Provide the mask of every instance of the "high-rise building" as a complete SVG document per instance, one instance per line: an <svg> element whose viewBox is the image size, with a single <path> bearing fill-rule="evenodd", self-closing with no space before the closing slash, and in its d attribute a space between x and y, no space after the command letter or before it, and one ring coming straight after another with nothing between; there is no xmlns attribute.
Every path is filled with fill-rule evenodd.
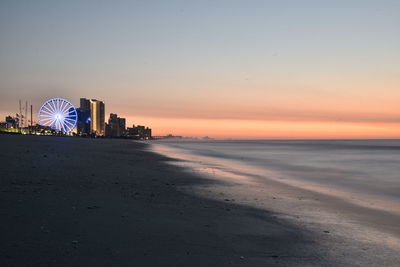
<svg viewBox="0 0 400 267"><path fill-rule="evenodd" d="M95 99L91 99L90 101L91 119L90 123L91 129L91 133L92 133L99 136L103 136L105 133L105 106L104 102Z"/></svg>
<svg viewBox="0 0 400 267"><path fill-rule="evenodd" d="M119 127L119 131L121 136L124 135L125 135L126 131L126 119L124 118L119 118L118 121Z"/></svg>
<svg viewBox="0 0 400 267"><path fill-rule="evenodd" d="M106 132L106 136L113 137L119 137L124 135L125 134L126 126L126 122L125 118L121 118L116 115L118 114L115 114L111 113L108 122Z"/></svg>
<svg viewBox="0 0 400 267"><path fill-rule="evenodd" d="M90 110L90 100L85 98L81 98L80 101L80 108L86 110Z"/></svg>
<svg viewBox="0 0 400 267"><path fill-rule="evenodd" d="M80 100L80 108L76 111L78 111L78 132L82 134L93 134L101 136L105 135L105 106L104 102L94 99L88 100L90 99L82 98Z"/></svg>
<svg viewBox="0 0 400 267"><path fill-rule="evenodd" d="M77 130L79 134L88 135L91 133L91 126L90 128L91 122L90 124L91 119L91 115L90 102L88 99L82 98L80 100L80 108L77 109L78 120L77 121Z"/></svg>

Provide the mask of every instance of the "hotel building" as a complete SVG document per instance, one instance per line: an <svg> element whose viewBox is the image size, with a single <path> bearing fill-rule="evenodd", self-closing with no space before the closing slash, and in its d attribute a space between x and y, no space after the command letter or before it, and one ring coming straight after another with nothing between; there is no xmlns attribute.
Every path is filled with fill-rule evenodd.
<svg viewBox="0 0 400 267"><path fill-rule="evenodd" d="M95 99L91 99L81 98L80 101L80 107L78 110L78 132L88 134L93 134L99 136L104 136L105 132L105 106L104 102Z"/></svg>

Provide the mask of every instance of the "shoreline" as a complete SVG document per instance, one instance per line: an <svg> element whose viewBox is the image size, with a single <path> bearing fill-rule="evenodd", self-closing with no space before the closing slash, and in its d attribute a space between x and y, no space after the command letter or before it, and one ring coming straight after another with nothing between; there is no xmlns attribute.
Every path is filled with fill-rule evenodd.
<svg viewBox="0 0 400 267"><path fill-rule="evenodd" d="M222 201L232 199L237 203L275 213L277 217L291 222L304 229L310 230L313 234L328 233L334 235L333 239L324 241L320 246L342 246L334 249L343 249L344 254L357 254L357 250L375 251L395 260L392 262L400 262L400 257L397 256L400 251L400 217L397 209L381 209L374 205L369 206L352 198L347 199L338 194L330 194L330 192L317 190L313 187L303 187L294 181L277 179L264 175L251 173L252 168L248 169L237 166L243 164L239 161L223 159L217 157L194 154L185 150L183 145L180 149L164 143L152 145L154 151L179 160L171 161L171 164L184 167L188 173L195 172L214 181L222 181L213 188L206 186L199 186L191 188L183 188L183 190L199 196ZM385 257L377 260L378 257L370 261L365 261L365 265L379 265L379 262L385 262ZM317 239L324 240L323 235ZM394 263L384 263L390 265ZM366 255L361 257L370 257Z"/></svg>
<svg viewBox="0 0 400 267"><path fill-rule="evenodd" d="M148 144L128 140L43 137L10 135L0 135L2 170L0 201L0 211L2 242L0 246L2 266L111 266L244 266L310 266L333 265L372 266L382 264L395 266L399 257L390 252L378 257L373 254L384 248L372 247L373 251L352 247L341 247L338 239L330 233L316 234L290 218L269 209L253 207L233 200L226 191L219 201L181 189L212 188L230 187L226 183L210 179L169 164L173 159L146 150Z"/></svg>
<svg viewBox="0 0 400 267"><path fill-rule="evenodd" d="M284 192L294 192L299 195L298 200L319 200L315 203L308 203L311 205L320 207L331 212L341 212L343 216L350 217L357 219L359 223L369 227L373 227L378 231L383 231L394 236L399 239L397 242L400 248L400 213L399 206L395 204L398 199L365 198L365 195L351 191L341 192L341 189L332 187L322 188L322 186L314 183L283 177L277 170L271 170L266 173L254 166L248 166L240 160L228 159L218 157L191 154L183 148L179 149L164 143L155 144L151 143L151 150L171 158L180 159L181 161L173 161L172 164L183 167L193 172L197 172L201 175L211 179L234 183L240 191L240 186L247 189L242 190L243 197L255 194L260 194L258 187L264 191L270 187L275 188L269 193L272 198L277 188L280 188L280 195ZM246 201L247 205L260 207L256 202ZM269 204L262 208L267 209L272 208ZM292 210L283 210L287 213L292 213ZM287 198L291 197L289 193L285 193ZM349 212L355 213L355 216Z"/></svg>

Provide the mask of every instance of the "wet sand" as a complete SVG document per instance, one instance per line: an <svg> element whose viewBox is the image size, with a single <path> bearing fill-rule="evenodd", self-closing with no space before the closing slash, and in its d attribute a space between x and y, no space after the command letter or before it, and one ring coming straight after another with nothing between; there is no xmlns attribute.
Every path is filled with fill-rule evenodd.
<svg viewBox="0 0 400 267"><path fill-rule="evenodd" d="M335 235L334 229L319 231L296 223L296 214L283 214L265 208L266 202L259 208L234 200L241 195L228 190L230 183L206 178L170 164L171 159L148 151L146 143L122 140L88 139L57 137L0 135L1 188L0 195L0 266L379 266L396 266L400 263L397 250L377 245L366 247L366 242L358 241L343 243L343 238ZM270 191L279 199L279 192L290 194L277 185L271 184ZM214 197L193 194L190 189L205 190ZM225 192L214 191L225 187ZM298 190L291 193L297 197Z"/></svg>
<svg viewBox="0 0 400 267"><path fill-rule="evenodd" d="M150 143L151 150L171 158L178 159L169 163L183 167L188 172L194 172L204 177L218 181L224 181L224 183L215 184L211 187L200 185L189 189L190 193L213 199L219 199L218 196L223 195L234 197L236 203L242 204L270 211L293 220L298 224L308 227L312 226L313 231L323 232L327 229L334 229L335 236L341 235L345 240L351 238L354 247L361 246L352 240L364 241L363 247L370 247L374 246L383 247L387 246L389 250L400 252L400 208L398 200L388 198L382 201L375 195L360 194L349 191L345 192L332 186L314 184L293 178L287 179L284 174L273 170L274 163L267 163L264 169L255 167L247 162L229 159L219 156L209 156L203 152L197 154L191 153L184 149L177 149L174 143L160 141ZM333 174L327 170L323 172L318 170L311 174L315 176L328 176ZM185 147L185 142L178 142L181 147ZM270 151L264 155L268 157L268 153L274 153ZM349 178L345 176L336 179ZM188 188L180 188L184 191ZM346 243L343 239L340 243ZM206 151L211 155L210 151Z"/></svg>

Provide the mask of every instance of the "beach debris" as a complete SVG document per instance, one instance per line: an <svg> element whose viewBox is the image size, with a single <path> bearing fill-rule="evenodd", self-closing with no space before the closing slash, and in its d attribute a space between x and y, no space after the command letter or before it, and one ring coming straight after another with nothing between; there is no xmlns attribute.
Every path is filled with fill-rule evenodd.
<svg viewBox="0 0 400 267"><path fill-rule="evenodd" d="M47 156L48 155L44 154L43 157L46 158Z"/></svg>
<svg viewBox="0 0 400 267"><path fill-rule="evenodd" d="M246 258L244 256L240 256L240 259L244 260Z"/></svg>
<svg viewBox="0 0 400 267"><path fill-rule="evenodd" d="M229 208L224 209L227 211L231 211L231 209Z"/></svg>
<svg viewBox="0 0 400 267"><path fill-rule="evenodd" d="M325 230L322 232L327 233L331 233L329 231Z"/></svg>
<svg viewBox="0 0 400 267"><path fill-rule="evenodd" d="M229 199L225 199L223 200L229 202L231 200Z"/></svg>

